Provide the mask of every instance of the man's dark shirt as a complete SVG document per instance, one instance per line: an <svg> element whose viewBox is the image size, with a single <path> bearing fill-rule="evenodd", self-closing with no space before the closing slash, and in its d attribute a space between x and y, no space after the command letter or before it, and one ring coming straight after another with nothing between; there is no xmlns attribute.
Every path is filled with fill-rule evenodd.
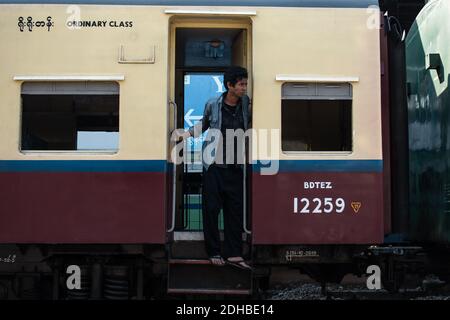
<svg viewBox="0 0 450 320"><path fill-rule="evenodd" d="M244 130L244 123L242 113L242 109L240 100L236 106L230 106L224 102L222 106L222 124L221 128L222 136L222 147L221 149L223 153L223 164L216 164L216 166L223 167L230 167L226 157L226 146L227 142L226 131L227 129L231 129L235 130L240 129ZM238 144L243 142L238 140L235 136L233 146L234 144L234 153L233 164L238 164L238 157L237 153L238 149Z"/></svg>

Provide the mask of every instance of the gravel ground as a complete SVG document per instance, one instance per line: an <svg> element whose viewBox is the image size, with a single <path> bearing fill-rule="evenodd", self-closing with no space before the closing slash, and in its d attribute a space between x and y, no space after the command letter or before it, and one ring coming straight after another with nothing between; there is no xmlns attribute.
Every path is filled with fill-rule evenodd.
<svg viewBox="0 0 450 320"><path fill-rule="evenodd" d="M390 293L385 290L369 290L362 286L348 285L327 285L327 295L322 294L320 285L308 283L294 283L284 287L278 286L269 290L265 294L265 299L270 300L351 300L450 300L450 291L435 293L425 291L421 288L402 290L398 293Z"/></svg>
<svg viewBox="0 0 450 320"><path fill-rule="evenodd" d="M287 270L279 270L273 274L275 279L271 283L270 288L264 293L264 298L268 300L325 300L329 299L334 300L450 300L450 287L432 275L426 278L421 285L411 288L402 288L399 293L392 294L383 289L379 290L370 290L366 288L364 276L361 278L350 276L345 277L342 284L330 284L326 285L327 293L322 295L321 285L306 276Z"/></svg>

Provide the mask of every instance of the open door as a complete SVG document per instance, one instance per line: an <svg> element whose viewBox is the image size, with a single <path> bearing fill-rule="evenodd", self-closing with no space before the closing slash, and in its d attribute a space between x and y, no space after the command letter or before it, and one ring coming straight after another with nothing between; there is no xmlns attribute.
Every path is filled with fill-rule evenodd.
<svg viewBox="0 0 450 320"><path fill-rule="evenodd" d="M203 20L197 23L193 22L173 22L171 31L172 41L171 60L172 80L171 85L172 116L176 117L173 128L182 128L186 130L202 118L205 105L208 100L224 93L223 74L230 65L239 65L249 69L248 45L249 23L234 23L225 24L213 22L209 25ZM192 240L203 240L202 213L202 180L203 170L201 158L202 144L206 133L198 138L189 138L185 143L183 150L184 164L176 166L174 184L173 210L171 220L174 224L169 231L174 232L172 239L177 240L187 239ZM219 218L219 228L223 229L223 218Z"/></svg>
<svg viewBox="0 0 450 320"><path fill-rule="evenodd" d="M249 23L245 22L210 20L203 18L197 21L178 19L172 20L171 31L171 64L170 68L172 77L171 86L171 100L174 107L174 126L186 130L202 118L205 105L208 100L224 93L223 76L228 66L239 65L249 69L248 45ZM193 293L197 292L212 293L249 294L251 290L251 275L249 271L243 271L229 266L219 269L209 264L203 243L202 198L202 180L203 173L202 156L202 145L206 132L201 137L186 139L183 151L184 163L175 167L173 185L173 208L171 220L173 223L169 233L170 239L168 289L169 293ZM223 219L222 214L219 220L219 229L223 231ZM244 251L249 250L249 245L244 244Z"/></svg>

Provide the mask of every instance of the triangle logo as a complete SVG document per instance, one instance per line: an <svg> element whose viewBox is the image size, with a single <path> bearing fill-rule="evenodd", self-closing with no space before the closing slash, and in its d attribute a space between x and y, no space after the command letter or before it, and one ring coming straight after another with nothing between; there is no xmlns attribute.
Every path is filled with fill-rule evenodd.
<svg viewBox="0 0 450 320"><path fill-rule="evenodd" d="M361 202L353 202L352 201L351 206L356 214L357 213L358 213L361 207Z"/></svg>

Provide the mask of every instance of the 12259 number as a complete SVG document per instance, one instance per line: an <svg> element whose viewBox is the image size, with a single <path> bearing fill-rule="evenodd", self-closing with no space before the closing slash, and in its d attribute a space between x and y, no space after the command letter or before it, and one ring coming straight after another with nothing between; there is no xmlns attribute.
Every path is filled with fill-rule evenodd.
<svg viewBox="0 0 450 320"><path fill-rule="evenodd" d="M311 201L310 199L306 198L300 198L294 197L293 212L296 213L300 213L304 214L311 213L331 213L335 212L339 214L345 210L345 200L342 198L332 199L334 198L325 198L323 199L319 198L315 198Z"/></svg>

